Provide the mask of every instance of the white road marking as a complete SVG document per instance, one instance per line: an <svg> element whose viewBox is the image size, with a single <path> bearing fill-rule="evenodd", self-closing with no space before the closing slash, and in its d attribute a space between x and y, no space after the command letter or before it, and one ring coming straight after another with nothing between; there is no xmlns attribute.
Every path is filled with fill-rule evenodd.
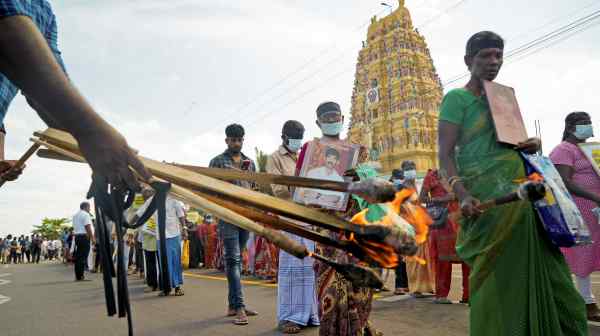
<svg viewBox="0 0 600 336"><path fill-rule="evenodd" d="M11 301L11 298L0 294L0 305L8 302Z"/></svg>
<svg viewBox="0 0 600 336"><path fill-rule="evenodd" d="M10 301L11 301L11 298L0 294L0 305L1 305ZM3 285L5 285L11 283L11 281L9 280L4 279L0 279L0 286ZM2 273L1 275L0 273L0 278L3 277L9 276L12 274L8 273Z"/></svg>

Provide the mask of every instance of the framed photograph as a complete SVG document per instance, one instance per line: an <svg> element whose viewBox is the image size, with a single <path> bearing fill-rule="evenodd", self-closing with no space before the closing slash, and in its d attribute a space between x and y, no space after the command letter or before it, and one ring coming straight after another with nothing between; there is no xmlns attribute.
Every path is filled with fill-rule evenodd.
<svg viewBox="0 0 600 336"><path fill-rule="evenodd" d="M302 161L299 176L317 179L344 182L345 180L343 176L346 171L355 167L358 160L359 150L359 146L340 141L334 142L326 142L319 139L315 139L308 144L307 148ZM345 210L349 199L349 193L338 192L326 190L305 188L297 188L294 192L293 200L298 203L308 205L317 205L323 208L340 211Z"/></svg>
<svg viewBox="0 0 600 336"><path fill-rule="evenodd" d="M600 176L600 142L590 142L588 143L583 143L579 144L579 146L587 158L591 163L596 173Z"/></svg>
<svg viewBox="0 0 600 336"><path fill-rule="evenodd" d="M498 142L515 145L528 139L527 133L518 103L513 88L489 81L484 81L484 87L487 99L489 104L492 117L495 126Z"/></svg>

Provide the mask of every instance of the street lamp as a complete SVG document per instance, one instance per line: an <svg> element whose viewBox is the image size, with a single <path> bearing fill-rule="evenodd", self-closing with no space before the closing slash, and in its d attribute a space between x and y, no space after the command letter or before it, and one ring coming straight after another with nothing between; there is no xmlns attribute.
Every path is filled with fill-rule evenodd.
<svg viewBox="0 0 600 336"><path fill-rule="evenodd" d="M384 2L381 2L380 5L381 5L388 8L390 10L390 14L392 13L393 7L390 5Z"/></svg>

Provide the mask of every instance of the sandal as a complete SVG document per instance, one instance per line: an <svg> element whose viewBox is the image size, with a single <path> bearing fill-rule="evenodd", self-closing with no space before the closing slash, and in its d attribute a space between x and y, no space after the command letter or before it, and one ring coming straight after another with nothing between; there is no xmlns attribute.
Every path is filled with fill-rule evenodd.
<svg viewBox="0 0 600 336"><path fill-rule="evenodd" d="M240 309L236 314L236 319L233 320L233 324L238 325L247 325L249 322L246 314L245 311Z"/></svg>
<svg viewBox="0 0 600 336"><path fill-rule="evenodd" d="M406 291L402 288L396 288L393 293L393 295L405 295L406 293Z"/></svg>
<svg viewBox="0 0 600 336"><path fill-rule="evenodd" d="M245 309L245 312L247 316L257 316L258 314L258 312L251 310ZM231 307L228 311L227 315L225 316L230 317L236 316L236 314L237 314L235 309L231 309Z"/></svg>
<svg viewBox="0 0 600 336"><path fill-rule="evenodd" d="M438 297L440 298L435 298L433 302L435 304L452 304L452 300L451 302L448 298L442 297Z"/></svg>
<svg viewBox="0 0 600 336"><path fill-rule="evenodd" d="M179 287L176 287L175 289L174 296L184 296L184 293L183 288Z"/></svg>
<svg viewBox="0 0 600 336"><path fill-rule="evenodd" d="M284 334L295 334L299 333L302 329L303 328L299 325L293 322L287 321L283 321L279 323L278 329Z"/></svg>

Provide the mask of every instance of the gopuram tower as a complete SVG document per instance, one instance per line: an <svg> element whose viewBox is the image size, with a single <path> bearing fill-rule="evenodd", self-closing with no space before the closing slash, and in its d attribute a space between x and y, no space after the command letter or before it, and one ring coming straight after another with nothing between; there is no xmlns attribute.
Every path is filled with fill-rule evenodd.
<svg viewBox="0 0 600 336"><path fill-rule="evenodd" d="M389 174L393 168L399 168L402 161L410 159L416 162L419 173L424 173L427 169L437 167L437 120L438 110L443 94L442 87L424 38L413 26L409 11L404 5L404 0L399 0L399 8L382 19L372 18L363 47L359 52L352 98L351 117L349 137L352 142L363 144L370 148L371 160L380 162L382 174Z"/></svg>

